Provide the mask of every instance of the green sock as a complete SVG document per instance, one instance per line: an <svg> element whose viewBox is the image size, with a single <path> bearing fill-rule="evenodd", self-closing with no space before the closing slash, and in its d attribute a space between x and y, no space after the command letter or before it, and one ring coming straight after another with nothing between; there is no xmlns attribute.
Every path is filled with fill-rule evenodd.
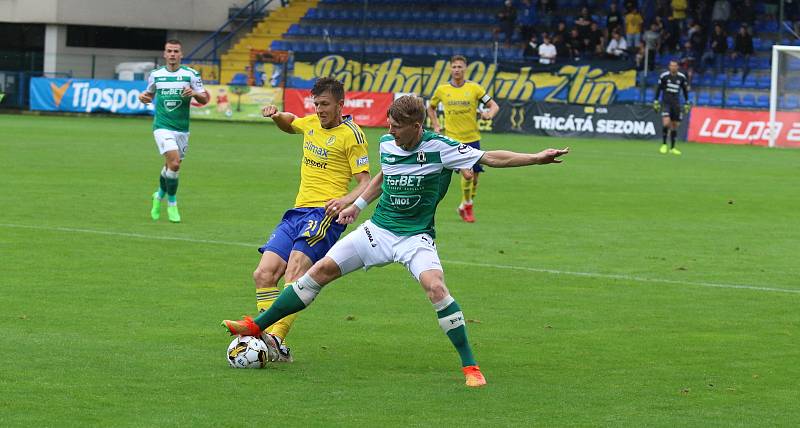
<svg viewBox="0 0 800 428"><path fill-rule="evenodd" d="M163 170L159 177L159 187L157 191L159 199L163 199L164 198L167 192L166 178L163 174Z"/></svg>
<svg viewBox="0 0 800 428"><path fill-rule="evenodd" d="M166 192L168 197L168 201L172 203L176 203L176 196L178 185L178 171L172 171L168 169L166 172L165 181Z"/></svg>
<svg viewBox="0 0 800 428"><path fill-rule="evenodd" d="M307 306L296 293L293 286L288 284L268 309L257 316L253 321L263 330L280 320L288 315L301 311Z"/></svg>
<svg viewBox="0 0 800 428"><path fill-rule="evenodd" d="M444 331L457 351L461 359L462 367L477 365L475 359L468 341L464 317L459 306L452 297L449 296L435 305L440 326Z"/></svg>

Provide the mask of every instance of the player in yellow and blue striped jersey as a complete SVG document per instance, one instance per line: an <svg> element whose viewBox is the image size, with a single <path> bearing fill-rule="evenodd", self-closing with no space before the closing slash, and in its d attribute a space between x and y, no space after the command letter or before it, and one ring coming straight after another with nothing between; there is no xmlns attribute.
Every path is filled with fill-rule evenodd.
<svg viewBox="0 0 800 428"><path fill-rule="evenodd" d="M350 116L341 116L344 100L344 88L341 82L325 77L317 80L311 92L316 113L299 119L292 113L278 111L277 107L272 105L263 108L263 116L271 118L280 129L287 133L303 135L303 155L300 166L301 180L294 207L286 212L266 243L258 249L263 254L253 276L256 285L257 307L260 312L267 311L279 294L278 283L282 276L287 284L301 277L316 261L320 260L337 240L346 227L334 221L340 210L352 204L370 181L367 141L363 132ZM274 340L282 352L281 361L291 361L291 355L283 343L296 316L292 314L271 327L265 340ZM352 178L358 183L351 192L347 192Z"/></svg>

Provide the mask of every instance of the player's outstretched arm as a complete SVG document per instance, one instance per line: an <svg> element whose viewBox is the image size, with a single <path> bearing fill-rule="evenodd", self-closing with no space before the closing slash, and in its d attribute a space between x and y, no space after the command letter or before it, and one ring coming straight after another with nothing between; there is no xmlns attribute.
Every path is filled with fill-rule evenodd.
<svg viewBox="0 0 800 428"><path fill-rule="evenodd" d="M265 117L271 118L280 129L285 132L291 134L295 133L291 125L291 123L297 118L294 114L287 112L280 112L276 106L272 105L268 105L262 108L262 115Z"/></svg>
<svg viewBox="0 0 800 428"><path fill-rule="evenodd" d="M479 161L480 164L498 168L515 167L533 165L540 165L554 163L562 163L560 157L569 153L569 148L562 149L547 149L535 154L519 153L502 150L486 151Z"/></svg>
<svg viewBox="0 0 800 428"><path fill-rule="evenodd" d="M331 216L337 215L342 210L350 205L360 196L370 183L370 173L366 171L364 172L357 173L352 176L358 182L354 189L345 196L327 201L325 205L326 215Z"/></svg>
<svg viewBox="0 0 800 428"><path fill-rule="evenodd" d="M340 212L336 223L343 224L353 224L362 210L370 203L379 197L382 192L383 172L380 172L370 180L367 186L354 203Z"/></svg>

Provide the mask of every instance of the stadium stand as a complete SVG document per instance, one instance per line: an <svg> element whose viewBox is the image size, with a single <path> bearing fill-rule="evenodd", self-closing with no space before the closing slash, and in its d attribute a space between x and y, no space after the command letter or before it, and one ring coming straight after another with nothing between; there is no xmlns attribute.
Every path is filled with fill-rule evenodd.
<svg viewBox="0 0 800 428"><path fill-rule="evenodd" d="M274 12L223 59L222 81L242 72L248 48L295 51L299 53L366 54L380 53L401 56L449 56L458 52L474 59L493 60L497 48L498 60L506 62L537 61L535 57L523 57L522 52L527 40L521 40L519 23L508 43L498 24L498 13L504 5L503 0L414 0L399 2L392 0L372 0L366 9L362 0L305 0L291 2L292 12ZM689 2L695 9L687 11L686 25L681 26L670 18L671 10L657 10L655 2L639 1L637 7L646 21L642 27L649 30L652 23L662 23L658 30L658 40L650 70L639 74L643 103L652 100L652 88L670 60L677 60L690 79L694 101L699 105L762 108L770 85L770 49L778 40L779 23L762 17L765 9L760 1L754 4L757 19L742 15L744 0L730 1L730 18L720 23L727 34L728 53L721 60L721 71L716 74L710 41L712 8L717 2ZM597 43L608 43L606 24L610 1L558 0L552 12L540 9L541 1L524 2L516 0L513 5L519 10L531 6L536 35L560 33L556 28L559 22L566 23L565 45L570 49L569 30L576 26L581 15L598 24L603 36ZM753 54L734 56L737 30L747 21L756 24L746 30L752 35ZM618 9L623 17L635 2L618 2ZM646 48L643 43L628 48L632 56ZM583 50L586 59L596 55L590 46ZM786 97L782 105L794 105L796 98ZM694 34L693 23L701 23L700 35ZM781 43L800 45L800 40L786 39ZM703 46L686 47L693 41L703 40ZM793 70L800 70L800 60L790 63ZM587 12L581 10L588 5L594 7Z"/></svg>

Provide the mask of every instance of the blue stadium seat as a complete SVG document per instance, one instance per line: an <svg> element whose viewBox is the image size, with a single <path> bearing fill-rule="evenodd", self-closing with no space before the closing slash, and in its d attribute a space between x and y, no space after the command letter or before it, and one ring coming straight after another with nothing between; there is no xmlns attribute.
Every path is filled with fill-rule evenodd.
<svg viewBox="0 0 800 428"><path fill-rule="evenodd" d="M418 45L414 45L413 50L413 54L418 56L422 56L425 55L426 51L426 49L424 46Z"/></svg>
<svg viewBox="0 0 800 428"><path fill-rule="evenodd" d="M742 104L741 103L740 97L738 93L732 93L727 95L726 102L726 107L738 107Z"/></svg>
<svg viewBox="0 0 800 428"><path fill-rule="evenodd" d="M728 78L725 74L719 74L715 76L714 77L713 86L720 87L726 86Z"/></svg>
<svg viewBox="0 0 800 428"><path fill-rule="evenodd" d="M752 75L748 75L744 81L742 85L742 87L747 88L756 88L757 86L757 82L756 77Z"/></svg>
<svg viewBox="0 0 800 428"><path fill-rule="evenodd" d="M650 102L654 100L655 98L655 90L651 88L647 88L645 92L645 95L644 102Z"/></svg>
<svg viewBox="0 0 800 428"><path fill-rule="evenodd" d="M401 46L400 53L403 55L412 55L413 53L413 48L411 45L407 45L405 44Z"/></svg>
<svg viewBox="0 0 800 428"><path fill-rule="evenodd" d="M742 82L741 75L737 74L731 74L727 82L728 87L733 89L737 89L742 87Z"/></svg>
<svg viewBox="0 0 800 428"><path fill-rule="evenodd" d="M799 108L800 108L800 100L797 96L793 95L787 95L785 98L785 107L786 109L795 110Z"/></svg>
<svg viewBox="0 0 800 428"><path fill-rule="evenodd" d="M723 102L723 100L722 96L720 92L714 92L711 96L711 98L709 104L713 106L721 106Z"/></svg>
<svg viewBox="0 0 800 428"><path fill-rule="evenodd" d="M769 99L768 95L764 94L761 95L760 94L756 100L756 107L759 108L764 109L769 108Z"/></svg>
<svg viewBox="0 0 800 428"><path fill-rule="evenodd" d="M710 103L710 97L708 93L706 92L702 92L697 96L697 100L696 104L699 105L709 105Z"/></svg>
<svg viewBox="0 0 800 428"><path fill-rule="evenodd" d="M754 108L756 105L755 97L752 93L748 93L743 96L741 100L741 104L743 107Z"/></svg>
<svg viewBox="0 0 800 428"><path fill-rule="evenodd" d="M763 75L757 79L757 87L760 89L766 89L770 88L771 79L769 75Z"/></svg>

